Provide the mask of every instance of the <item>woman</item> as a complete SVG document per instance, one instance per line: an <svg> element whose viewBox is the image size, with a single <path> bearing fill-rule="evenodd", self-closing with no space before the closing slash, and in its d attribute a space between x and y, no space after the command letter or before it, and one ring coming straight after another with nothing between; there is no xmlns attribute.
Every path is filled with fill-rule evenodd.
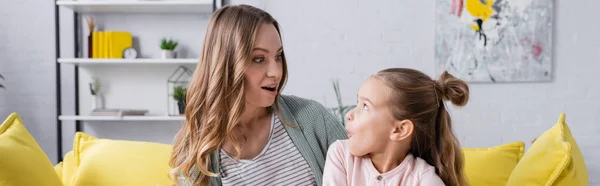
<svg viewBox="0 0 600 186"><path fill-rule="evenodd" d="M210 19L203 46L202 56L188 89L185 124L176 135L173 152L170 163L173 168L171 177L177 177L176 185L321 185L324 163L328 147L337 140L347 138L347 133L335 116L317 102L293 96L279 95L287 79L287 67L278 24L267 12L247 5L225 6L216 11Z"/></svg>

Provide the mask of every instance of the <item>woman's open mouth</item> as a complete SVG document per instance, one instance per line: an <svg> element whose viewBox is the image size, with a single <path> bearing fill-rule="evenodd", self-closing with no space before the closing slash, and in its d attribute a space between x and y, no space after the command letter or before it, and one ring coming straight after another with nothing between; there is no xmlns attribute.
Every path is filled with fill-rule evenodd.
<svg viewBox="0 0 600 186"><path fill-rule="evenodd" d="M276 87L274 86L265 86L261 87L261 88L268 91L272 91L272 92L276 91Z"/></svg>
<svg viewBox="0 0 600 186"><path fill-rule="evenodd" d="M266 91L269 95L273 96L277 95L277 85L275 84L276 85L272 85L262 86L261 88Z"/></svg>

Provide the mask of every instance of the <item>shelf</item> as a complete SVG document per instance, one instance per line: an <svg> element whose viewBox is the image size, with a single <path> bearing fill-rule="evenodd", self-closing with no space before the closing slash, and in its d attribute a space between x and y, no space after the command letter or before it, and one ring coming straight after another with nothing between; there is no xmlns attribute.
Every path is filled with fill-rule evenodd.
<svg viewBox="0 0 600 186"><path fill-rule="evenodd" d="M213 0L57 0L56 4L70 9L76 12L83 13L108 12L114 13L118 12L125 13L211 13L213 10Z"/></svg>
<svg viewBox="0 0 600 186"><path fill-rule="evenodd" d="M86 116L82 115L76 116L67 116L61 115L63 116L59 116L59 120L70 120L77 121L75 120L84 121L183 121L185 120L185 116Z"/></svg>
<svg viewBox="0 0 600 186"><path fill-rule="evenodd" d="M160 64L167 65L183 65L188 64L192 65L198 63L198 59L191 58L187 59L108 59L86 58L58 58L58 62L62 64L85 65L156 65Z"/></svg>

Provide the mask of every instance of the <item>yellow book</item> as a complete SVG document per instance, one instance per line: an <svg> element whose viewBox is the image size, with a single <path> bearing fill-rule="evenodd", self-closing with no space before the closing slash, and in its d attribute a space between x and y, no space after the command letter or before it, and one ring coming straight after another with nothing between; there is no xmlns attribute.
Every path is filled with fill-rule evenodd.
<svg viewBox="0 0 600 186"><path fill-rule="evenodd" d="M99 58L99 40L99 32L95 31L93 32L92 33L92 58Z"/></svg>
<svg viewBox="0 0 600 186"><path fill-rule="evenodd" d="M104 40L105 44L103 54L103 58L109 58L110 45L109 40L110 42L110 37L109 32L104 32Z"/></svg>
<svg viewBox="0 0 600 186"><path fill-rule="evenodd" d="M99 35L98 40L99 45L98 50L98 58L104 58L104 52L105 48L104 50L105 45L104 36L105 36L104 32L99 32L98 35Z"/></svg>
<svg viewBox="0 0 600 186"><path fill-rule="evenodd" d="M106 31L105 34L106 37L105 38L106 45L105 49L106 47L105 54L105 58L111 58L110 53L111 43L112 45L111 40L111 33L110 31Z"/></svg>
<svg viewBox="0 0 600 186"><path fill-rule="evenodd" d="M107 58L115 58L115 57L112 51L114 47L114 32L110 31L108 33L107 31L108 37L108 51L107 49L108 54Z"/></svg>
<svg viewBox="0 0 600 186"><path fill-rule="evenodd" d="M113 43L112 47L111 52L116 58L124 58L123 53L126 48L132 47L132 35L130 32L116 31L118 32L113 32Z"/></svg>

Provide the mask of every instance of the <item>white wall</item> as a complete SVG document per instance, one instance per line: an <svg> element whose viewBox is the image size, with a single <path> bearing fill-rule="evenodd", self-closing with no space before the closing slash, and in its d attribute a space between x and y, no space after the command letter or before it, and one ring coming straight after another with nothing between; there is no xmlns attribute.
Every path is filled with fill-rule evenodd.
<svg viewBox="0 0 600 186"><path fill-rule="evenodd" d="M5 85L7 89L0 89L0 117L2 122L11 113L15 112L20 115L28 131L36 138L38 143L51 160L55 161L57 156L56 141L56 123L55 64L54 14L53 1L23 0L10 0L8 1L0 1L0 72L7 80L0 82Z"/></svg>
<svg viewBox="0 0 600 186"><path fill-rule="evenodd" d="M281 23L284 46L289 63L289 82L283 92L317 100L330 106L336 105L330 78L339 78L345 104L352 104L356 102L355 96L360 85L369 75L381 69L393 67L405 67L418 69L430 75L434 75L434 9L435 1L370 1L348 0L324 1L308 0L300 1L254 0L256 1L232 1L233 4L248 3L267 10ZM600 1L573 0L575 1L555 1L554 60L554 78L552 82L536 83L471 84L471 98L467 106L461 109L451 108L455 129L464 147L486 147L514 141L525 141L528 148L531 144L530 141L555 124L561 111L567 114L567 121L583 153L587 164L592 185L600 185L600 158L600 143L600 106L600 87L596 81L600 76L596 72L600 67L598 60L600 56L600 38L597 34L600 30L600 20L591 18L596 7L600 6Z"/></svg>

